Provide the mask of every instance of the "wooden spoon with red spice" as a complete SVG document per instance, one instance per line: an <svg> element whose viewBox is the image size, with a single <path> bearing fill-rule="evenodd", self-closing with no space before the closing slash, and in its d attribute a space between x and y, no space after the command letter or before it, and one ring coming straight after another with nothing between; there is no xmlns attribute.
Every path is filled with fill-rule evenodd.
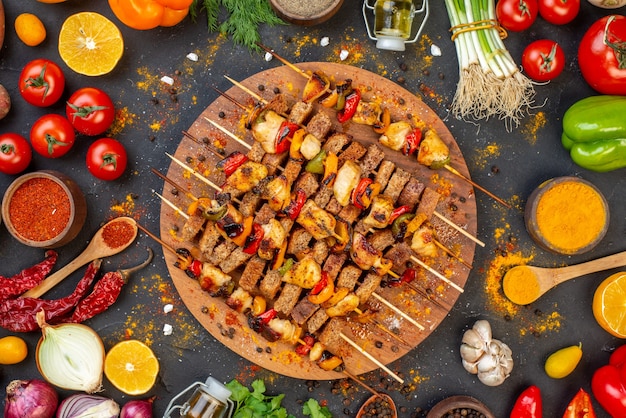
<svg viewBox="0 0 626 418"><path fill-rule="evenodd" d="M119 253L128 247L135 240L138 230L137 225L134 219L127 217L119 217L110 221L99 229L94 236L89 244L82 253L64 267L42 281L38 286L22 294L22 297L31 297L38 298L79 268L96 259L102 258L114 255Z"/></svg>

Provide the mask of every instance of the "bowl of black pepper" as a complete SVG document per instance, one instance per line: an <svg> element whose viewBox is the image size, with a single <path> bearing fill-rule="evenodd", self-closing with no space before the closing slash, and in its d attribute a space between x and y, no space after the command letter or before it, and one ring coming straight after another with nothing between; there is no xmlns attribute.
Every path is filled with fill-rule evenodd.
<svg viewBox="0 0 626 418"><path fill-rule="evenodd" d="M363 405L357 413L356 418L397 418L397 410L392 398L385 394L381 393L369 398Z"/></svg>
<svg viewBox="0 0 626 418"><path fill-rule="evenodd" d="M495 418L495 416L481 401L469 396L458 395L444 399L436 404L427 414L427 418L453 418L457 417L472 418Z"/></svg>

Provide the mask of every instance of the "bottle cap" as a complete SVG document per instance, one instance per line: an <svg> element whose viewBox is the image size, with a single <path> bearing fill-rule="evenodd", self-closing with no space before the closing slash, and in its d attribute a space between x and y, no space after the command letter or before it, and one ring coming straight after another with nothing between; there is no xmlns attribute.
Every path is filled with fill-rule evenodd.
<svg viewBox="0 0 626 418"><path fill-rule="evenodd" d="M377 36L377 41L376 46L378 49L382 49L396 51L405 51L405 40L399 37L381 36Z"/></svg>
<svg viewBox="0 0 626 418"><path fill-rule="evenodd" d="M227 388L220 382L213 377L209 376L205 383L207 387L207 392L214 397L225 404L230 396L232 392Z"/></svg>

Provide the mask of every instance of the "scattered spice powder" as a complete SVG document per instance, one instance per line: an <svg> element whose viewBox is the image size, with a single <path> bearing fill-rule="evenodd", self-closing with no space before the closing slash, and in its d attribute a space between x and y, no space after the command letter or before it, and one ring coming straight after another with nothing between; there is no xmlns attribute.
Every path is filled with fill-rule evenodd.
<svg viewBox="0 0 626 418"><path fill-rule="evenodd" d="M135 235L135 231L132 225L127 220L120 220L118 221L110 222L103 227L102 236L105 244L114 249L119 247L127 243L133 239Z"/></svg>
<svg viewBox="0 0 626 418"><path fill-rule="evenodd" d="M112 137L115 137L119 135L127 125L133 124L135 119L135 115L129 111L127 107L122 108L118 109L117 108L114 121L110 128L108 129L107 134Z"/></svg>
<svg viewBox="0 0 626 418"><path fill-rule="evenodd" d="M532 144L536 143L538 131L546 125L547 121L545 112L541 111L537 113L529 116L526 121L521 131L526 136L528 141Z"/></svg>
<svg viewBox="0 0 626 418"><path fill-rule="evenodd" d="M59 235L68 224L70 219L71 207L69 196L59 184L49 178L32 178L20 185L14 192L9 205L9 217L17 233L24 238L39 242L47 241Z"/></svg>

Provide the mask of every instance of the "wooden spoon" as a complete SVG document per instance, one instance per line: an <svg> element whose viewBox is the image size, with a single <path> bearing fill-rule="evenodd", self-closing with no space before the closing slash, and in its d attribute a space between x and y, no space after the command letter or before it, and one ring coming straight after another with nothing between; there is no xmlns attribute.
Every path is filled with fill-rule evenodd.
<svg viewBox="0 0 626 418"><path fill-rule="evenodd" d="M520 305L526 305L536 300L548 291L557 285L568 280L585 275L626 265L626 250L619 253L571 266L556 268L544 268L532 266L517 266L507 271L503 279L503 290L506 296L513 302Z"/></svg>
<svg viewBox="0 0 626 418"><path fill-rule="evenodd" d="M82 253L64 267L59 270L45 279L37 286L21 295L24 297L29 297L38 298L79 268L96 259L111 256L119 253L125 249L133 242L136 237L138 228L134 219L127 217L119 217L110 221L99 229L94 236L89 244ZM115 243L113 247L105 241L104 231L108 229L112 234L116 232L110 228L116 227L116 222L123 222L128 224L131 228L132 233L127 235L127 241L121 244Z"/></svg>
<svg viewBox="0 0 626 418"><path fill-rule="evenodd" d="M378 393L378 394L371 396L362 406L357 413L356 418L361 418L367 416L374 404L378 402L381 406L390 408L391 413L390 417L395 418L397 417L397 409L393 400L389 395L382 393ZM380 410L377 410L377 414L381 412Z"/></svg>

